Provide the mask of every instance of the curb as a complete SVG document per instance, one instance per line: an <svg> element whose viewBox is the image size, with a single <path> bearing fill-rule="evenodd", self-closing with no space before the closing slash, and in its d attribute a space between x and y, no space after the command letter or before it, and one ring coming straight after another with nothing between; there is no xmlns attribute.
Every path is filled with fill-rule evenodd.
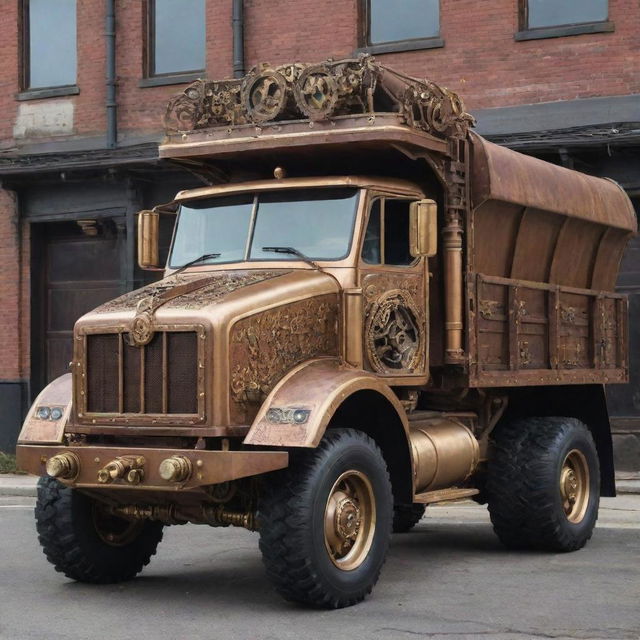
<svg viewBox="0 0 640 640"><path fill-rule="evenodd" d="M35 498L37 495L37 484L38 478L33 476L19 476L8 474L0 475L0 497L31 497ZM615 482L618 495L626 495L633 494L640 495L640 478L634 479L619 479Z"/></svg>

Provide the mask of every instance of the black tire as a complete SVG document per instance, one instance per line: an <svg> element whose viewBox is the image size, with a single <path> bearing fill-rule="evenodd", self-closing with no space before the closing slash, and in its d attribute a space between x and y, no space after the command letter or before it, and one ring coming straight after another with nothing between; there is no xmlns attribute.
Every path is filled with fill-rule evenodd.
<svg viewBox="0 0 640 640"><path fill-rule="evenodd" d="M411 504L398 504L394 505L393 524L393 533L405 533L410 531L423 517L426 509L426 504L415 503Z"/></svg>
<svg viewBox="0 0 640 640"><path fill-rule="evenodd" d="M600 490L599 460L593 438L587 427L577 419L561 417L523 419L499 426L492 436L486 490L489 511L494 530L504 545L513 549L536 549L561 552L573 551L582 548L590 538L597 520Z"/></svg>
<svg viewBox="0 0 640 640"><path fill-rule="evenodd" d="M67 487L50 477L42 477L38 484L38 495L35 512L39 541L47 558L59 572L76 581L91 583L113 583L132 579L148 563L162 537L163 527L162 523L143 520L133 523L127 520L106 515L99 507L98 503L82 493ZM111 541L106 540L111 535Z"/></svg>
<svg viewBox="0 0 640 640"><path fill-rule="evenodd" d="M385 461L380 450L371 438L359 431L341 428L328 431L316 449L297 452L288 468L270 476L265 485L259 510L260 524L260 547L268 576L278 592L286 599L325 608L338 608L352 605L364 599L376 583L387 553L392 523L392 497L390 481ZM345 541L345 554L335 553L336 538L339 534L339 514L350 514L350 521L344 520L344 528L354 526L355 538L351 546ZM329 536L325 531L325 521L334 523L329 526ZM373 513L373 521L366 515ZM333 517L327 516L334 508Z"/></svg>

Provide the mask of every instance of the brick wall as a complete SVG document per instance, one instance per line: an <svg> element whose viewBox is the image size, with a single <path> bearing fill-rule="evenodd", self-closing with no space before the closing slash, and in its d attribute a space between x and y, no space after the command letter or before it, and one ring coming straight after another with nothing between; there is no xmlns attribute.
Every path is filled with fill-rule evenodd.
<svg viewBox="0 0 640 640"><path fill-rule="evenodd" d="M480 3L475 0L441 0L441 34L445 42L444 48L379 55L380 59L411 74L429 77L461 93L471 109L590 97L640 93L640 9L636 0L610 0L610 18L615 24L615 32L516 42L517 20L517 0L494 0ZM309 61L351 55L357 47L358 0L299 0L274 4L268 0L245 0L245 47L247 68L260 61L278 63L293 60ZM167 98L181 86L138 87L143 74L144 4L141 0L118 0L117 23L119 131L127 138L160 133L162 114ZM105 75L104 0L84 0L78 3L78 77L79 95L47 101L71 101L74 106L73 135L92 136L105 132ZM12 129L19 108L24 105L13 98L18 89L18 56L17 1L4 6L0 24L0 148L11 145ZM207 4L207 75L212 78L232 75L231 0L209 0Z"/></svg>
<svg viewBox="0 0 640 640"><path fill-rule="evenodd" d="M27 226L19 224L17 215L16 204L13 193L5 190L0 190L0 366L0 380L16 380L26 378L29 372L29 257L28 252L29 242Z"/></svg>

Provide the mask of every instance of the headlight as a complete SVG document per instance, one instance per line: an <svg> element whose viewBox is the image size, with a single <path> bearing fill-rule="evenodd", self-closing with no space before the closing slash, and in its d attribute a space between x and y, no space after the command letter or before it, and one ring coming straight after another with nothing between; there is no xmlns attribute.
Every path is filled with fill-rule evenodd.
<svg viewBox="0 0 640 640"><path fill-rule="evenodd" d="M294 408L285 408L271 407L266 414L266 419L270 422L276 424L303 424L308 421L311 411L307 409L292 407Z"/></svg>
<svg viewBox="0 0 640 640"><path fill-rule="evenodd" d="M302 424L306 423L309 417L310 411L305 409L294 409L292 416L294 424Z"/></svg>
<svg viewBox="0 0 640 640"><path fill-rule="evenodd" d="M56 421L60 420L63 416L63 409L59 407L55 407L51 409L50 414L50 418L52 421Z"/></svg>
<svg viewBox="0 0 640 640"><path fill-rule="evenodd" d="M36 416L38 419L45 420L49 419L49 418L51 414L51 410L49 407L45 406L41 406L37 408L36 412Z"/></svg>

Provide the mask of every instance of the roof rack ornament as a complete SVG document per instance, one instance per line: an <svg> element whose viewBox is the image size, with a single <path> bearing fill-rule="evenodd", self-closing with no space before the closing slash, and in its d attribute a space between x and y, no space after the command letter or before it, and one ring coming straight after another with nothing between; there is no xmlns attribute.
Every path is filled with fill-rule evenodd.
<svg viewBox="0 0 640 640"><path fill-rule="evenodd" d="M336 116L393 112L401 115L408 126L426 131L438 137L465 136L469 128L475 126L474 118L466 112L461 98L455 93L430 81L410 77L377 62L368 54L356 58L326 61L318 64L293 63L275 66L265 63L256 66L243 78L217 81L197 80L169 101L165 117L166 133L186 133L194 130L287 121L305 119L312 121L328 120Z"/></svg>

